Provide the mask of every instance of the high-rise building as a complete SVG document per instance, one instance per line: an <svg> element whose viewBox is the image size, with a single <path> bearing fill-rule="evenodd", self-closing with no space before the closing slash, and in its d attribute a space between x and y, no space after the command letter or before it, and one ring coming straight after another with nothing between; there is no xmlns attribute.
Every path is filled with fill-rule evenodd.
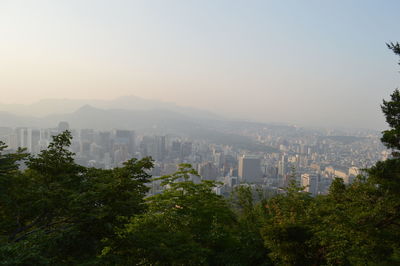
<svg viewBox="0 0 400 266"><path fill-rule="evenodd" d="M181 145L181 157L184 158L188 156L192 153L192 142L183 142Z"/></svg>
<svg viewBox="0 0 400 266"><path fill-rule="evenodd" d="M38 154L40 151L40 130L36 129L29 129L28 132L28 151L34 154Z"/></svg>
<svg viewBox="0 0 400 266"><path fill-rule="evenodd" d="M260 160L259 158L245 155L243 155L239 160L238 176L242 181L250 183L258 183L262 181L262 173L261 169Z"/></svg>
<svg viewBox="0 0 400 266"><path fill-rule="evenodd" d="M18 135L16 134L11 134L7 137L7 141L6 142L9 148L13 150L17 150L18 146Z"/></svg>
<svg viewBox="0 0 400 266"><path fill-rule="evenodd" d="M134 154L135 150L135 132L130 130L114 130L113 133L114 141L114 145L120 146L122 145L126 145L128 149L127 152L132 155Z"/></svg>
<svg viewBox="0 0 400 266"><path fill-rule="evenodd" d="M29 153L35 153L35 154L39 152L40 131L36 129L26 128L18 128L16 129L16 133L18 140L18 146L24 148L26 148Z"/></svg>
<svg viewBox="0 0 400 266"><path fill-rule="evenodd" d="M99 131L95 138L95 143L102 147L103 147L104 150L109 151L112 149L112 141L111 132L105 131L101 131L100 133Z"/></svg>
<svg viewBox="0 0 400 266"><path fill-rule="evenodd" d="M28 146L28 129L26 128L17 128L16 131L18 138L18 146L23 148L27 148Z"/></svg>
<svg viewBox="0 0 400 266"><path fill-rule="evenodd" d="M288 161L288 157L287 155L283 155L281 158L281 159L278 163L278 175L282 177L286 175L287 171Z"/></svg>
<svg viewBox="0 0 400 266"><path fill-rule="evenodd" d="M92 143L94 140L95 133L93 129L81 129L80 132L79 137L80 135L80 141L85 142Z"/></svg>
<svg viewBox="0 0 400 266"><path fill-rule="evenodd" d="M123 163L127 161L129 159L128 150L128 146L125 144L115 144L114 147L114 165L119 167L123 165Z"/></svg>
<svg viewBox="0 0 400 266"><path fill-rule="evenodd" d="M58 133L59 131L60 133L66 131L70 129L69 124L69 123L65 121L60 121L62 122L59 122L57 129L58 129Z"/></svg>
<svg viewBox="0 0 400 266"><path fill-rule="evenodd" d="M154 160L161 161L166 157L166 140L165 136L144 136L141 143L140 148L143 157L144 156L151 156Z"/></svg>
<svg viewBox="0 0 400 266"><path fill-rule="evenodd" d="M201 164L200 163L198 171L200 176L203 178L201 179L210 180L216 180L216 179L218 176L218 170L216 166L211 162L205 162Z"/></svg>
<svg viewBox="0 0 400 266"><path fill-rule="evenodd" d="M317 195L318 189L318 178L316 175L308 174L302 174L301 177L301 186L305 187L304 188L304 191L311 193L313 196Z"/></svg>
<svg viewBox="0 0 400 266"><path fill-rule="evenodd" d="M165 158L166 154L166 145L165 136L155 136L154 142L155 140L155 144L156 152L155 150L156 160L161 161Z"/></svg>

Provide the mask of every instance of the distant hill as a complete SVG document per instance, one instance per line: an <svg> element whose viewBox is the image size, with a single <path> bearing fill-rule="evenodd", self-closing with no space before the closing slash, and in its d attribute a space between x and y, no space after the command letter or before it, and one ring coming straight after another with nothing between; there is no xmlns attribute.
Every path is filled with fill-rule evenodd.
<svg viewBox="0 0 400 266"><path fill-rule="evenodd" d="M189 138L206 140L211 143L230 145L240 149L247 149L271 152L276 150L270 147L260 144L249 138L238 134L233 133L235 128L239 130L242 128L255 127L261 127L267 125L257 123L233 121L218 119L199 118L190 113L184 114L164 109L140 110L110 109L105 109L97 108L89 105L85 105L75 111L70 113L49 115L41 118L37 118L26 116L19 116L4 112L0 112L0 126L17 127L22 126L42 128L47 128L54 127L61 121L67 121L72 128L80 129L85 128L91 128L99 130L122 129L129 129L144 133L153 134L172 134L189 137Z"/></svg>
<svg viewBox="0 0 400 266"><path fill-rule="evenodd" d="M166 132L177 132L189 126L193 128L195 119L172 111L159 109L157 110L135 110L113 109L101 109L89 105L85 105L74 112L66 114L60 114L50 115L43 118L46 123L50 125L54 125L61 121L65 121L69 122L72 128L91 128L101 130L106 130L114 128L125 129L131 129L148 131L150 130Z"/></svg>
<svg viewBox="0 0 400 266"><path fill-rule="evenodd" d="M162 109L192 116L198 118L217 118L218 116L211 112L194 108L180 106L173 103L146 99L134 96L124 96L115 99L109 100L77 99L45 99L32 104L25 105L21 104L0 104L0 111L2 111L18 115L24 115L40 117L49 115L71 113L77 110L83 106L88 105L98 108L105 109L145 110L157 110Z"/></svg>
<svg viewBox="0 0 400 266"><path fill-rule="evenodd" d="M17 128L15 127L33 126L37 126L41 124L41 119L33 117L27 116L19 116L8 112L0 111L0 126L5 127L10 127Z"/></svg>

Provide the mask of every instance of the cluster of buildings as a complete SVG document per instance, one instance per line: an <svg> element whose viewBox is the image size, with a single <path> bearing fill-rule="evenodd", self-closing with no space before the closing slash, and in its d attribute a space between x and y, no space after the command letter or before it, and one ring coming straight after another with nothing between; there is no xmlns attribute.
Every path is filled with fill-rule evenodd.
<svg viewBox="0 0 400 266"><path fill-rule="evenodd" d="M202 179L221 181L224 185L218 188L218 193L224 194L230 192L236 185L244 183L278 191L283 187L287 186L292 178L308 192L314 195L326 193L332 181L336 177L342 178L347 185L360 173L361 169L372 166L376 161L386 159L389 155L388 151L381 145L377 134L365 133L358 133L358 136L344 136L340 139L330 137L334 132L326 133L318 131L306 132L296 129L283 131L272 128L262 128L248 132L238 132L256 141L260 145L267 145L275 150L271 152L267 152L239 149L232 146L210 143L204 140L172 135L149 135L139 134L131 130L120 130L100 131L92 129L70 129L67 122L60 122L57 127L48 129L20 128L10 128L0 127L0 140L6 143L10 150L15 150L19 147L25 147L31 154L37 154L48 146L53 136L67 130L71 131L73 138L71 149L75 154L76 162L85 166L109 169L120 166L131 157L140 158L151 156L154 160L153 176L161 176L173 173L178 169L178 165L182 163L190 163L198 172ZM155 181L151 186L151 193L158 193L163 188Z"/></svg>

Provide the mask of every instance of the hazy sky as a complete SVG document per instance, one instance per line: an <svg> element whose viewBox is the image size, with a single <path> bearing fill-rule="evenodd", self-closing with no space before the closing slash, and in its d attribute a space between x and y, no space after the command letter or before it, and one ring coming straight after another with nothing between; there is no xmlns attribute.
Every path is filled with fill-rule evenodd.
<svg viewBox="0 0 400 266"><path fill-rule="evenodd" d="M174 102L178 104L202 108L233 116L262 121L286 122L313 125L375 128L384 126L384 119L379 109L382 98L386 98L400 83L398 60L385 46L385 42L400 41L400 0L378 0L329 0L321 1L279 0L273 1L197 0L89 1L85 0L71 1L34 1L0 0L0 103L29 103L45 98L86 98L105 99L128 95Z"/></svg>

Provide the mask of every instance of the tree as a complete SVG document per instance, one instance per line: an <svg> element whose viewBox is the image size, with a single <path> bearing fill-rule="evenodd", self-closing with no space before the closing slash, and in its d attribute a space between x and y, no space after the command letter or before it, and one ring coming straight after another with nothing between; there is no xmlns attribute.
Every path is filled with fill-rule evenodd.
<svg viewBox="0 0 400 266"><path fill-rule="evenodd" d="M383 100L383 103L381 107L384 114L386 118L386 121L391 129L384 131L381 140L388 148L393 150L393 157L399 157L400 155L399 150L400 152L400 93L397 88L391 95L391 100L387 101ZM392 50L396 54L400 56L400 43L391 43L387 44L388 48Z"/></svg>
<svg viewBox="0 0 400 266"><path fill-rule="evenodd" d="M238 240L237 249L235 252L237 255L237 260L240 265L272 265L272 261L268 255L270 252L264 245L264 240L262 236L261 230L267 217L267 212L265 207L268 200L268 191L264 191L259 188L254 189L250 186L246 185L241 185L234 188L232 195L232 207L236 214L238 222L235 229L235 234Z"/></svg>
<svg viewBox="0 0 400 266"><path fill-rule="evenodd" d="M400 56L400 43L396 42L397 43L390 42L392 43L387 43L387 47L392 50L395 54ZM400 66L400 62L399 60L399 64Z"/></svg>
<svg viewBox="0 0 400 266"><path fill-rule="evenodd" d="M388 149L392 149L393 158L378 162L372 167L366 170L366 175L360 175L353 184L346 186L339 180L335 180L331 186L329 194L324 200L318 211L321 221L316 229L316 240L323 248L327 262L333 264L349 264L396 265L400 263L399 231L400 227L400 110L400 94L397 88L391 95L391 99L387 101L383 100L382 109L390 129L383 132L382 141ZM391 43L387 45L395 54L400 56L400 43Z"/></svg>
<svg viewBox="0 0 400 266"><path fill-rule="evenodd" d="M125 265L130 264L153 265L220 265L238 262L234 252L236 242L232 233L232 228L235 223L235 217L224 197L214 194L213 189L217 184L212 181L203 180L199 183L192 182L191 178L198 175L194 169L189 164L182 164L176 173L161 178L164 191L147 199L149 211L142 215L134 217L122 228L117 230L118 239L109 239L108 246L103 253L105 260L112 264Z"/></svg>
<svg viewBox="0 0 400 266"><path fill-rule="evenodd" d="M314 222L311 211L315 200L311 196L310 194L303 191L304 188L297 185L296 181L293 176L289 185L285 190L285 193L276 196L269 200L265 205L267 213L267 217L262 228L262 234L265 245L270 251L269 255L276 264L289 265L311 265L316 261L319 254L312 246L311 242L313 235L312 229Z"/></svg>
<svg viewBox="0 0 400 266"><path fill-rule="evenodd" d="M21 208L27 209L31 206L26 206L26 202L29 192L26 188L25 184L29 182L21 173L18 169L19 167L19 163L26 159L28 155L25 150L21 149L14 153L4 153L7 147L4 143L0 141L0 234L7 235L14 228L18 226L22 226L22 217Z"/></svg>
<svg viewBox="0 0 400 266"><path fill-rule="evenodd" d="M72 137L68 131L54 137L51 144L37 156L29 156L26 161L27 169L19 172L16 161L26 156L20 152L0 157L1 179L4 185L3 189L9 193L1 195L0 213L2 218L0 232L0 260L6 265L20 265L33 264L37 265L72 264L99 264L99 256L103 247L102 239L114 236L114 227L120 226L124 223L119 217L123 216L132 217L145 211L144 198L148 190L146 184L151 177L147 171L153 167L152 159L146 158L140 160L132 159L126 162L122 167L109 170L89 168L78 165L74 162L73 153L68 150Z"/></svg>

